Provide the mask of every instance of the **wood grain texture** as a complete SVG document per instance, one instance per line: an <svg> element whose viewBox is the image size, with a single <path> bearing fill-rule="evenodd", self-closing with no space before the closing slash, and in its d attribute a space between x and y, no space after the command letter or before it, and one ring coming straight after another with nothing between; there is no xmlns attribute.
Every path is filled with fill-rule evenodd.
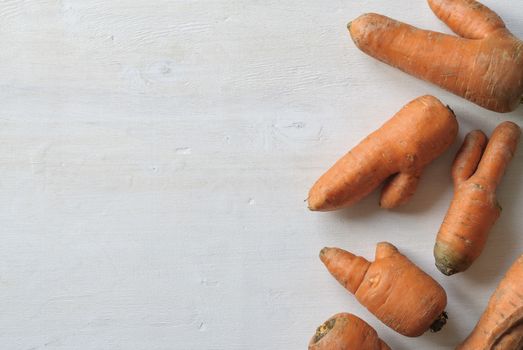
<svg viewBox="0 0 523 350"><path fill-rule="evenodd" d="M470 332L503 272L523 250L521 207L523 203L523 152L518 152L497 195L505 210L493 230L485 252L468 273L456 278L443 278L433 265L432 249L436 233L451 198L450 163L459 144L428 168L411 204L395 212L378 210L376 194L352 209L330 214L309 213L303 200L315 179L342 154L413 98L429 92L452 106L461 121L461 135L477 127L489 133L499 122L506 119L521 123L523 108L509 115L494 114L366 57L350 42L344 25L363 12L379 12L422 27L448 31L437 21L424 1L276 1L204 0L200 1L90 0L0 0L0 106L0 217L2 221L0 255L0 345L9 350L64 349L186 350L303 349L319 323L338 312L351 312L365 319L393 349L448 349ZM389 240L447 287L450 322L442 333L411 340L387 330L336 283L324 269L317 256L322 246L339 246L371 258L376 241ZM484 2L499 13L516 35L523 36L523 3L506 0Z"/></svg>

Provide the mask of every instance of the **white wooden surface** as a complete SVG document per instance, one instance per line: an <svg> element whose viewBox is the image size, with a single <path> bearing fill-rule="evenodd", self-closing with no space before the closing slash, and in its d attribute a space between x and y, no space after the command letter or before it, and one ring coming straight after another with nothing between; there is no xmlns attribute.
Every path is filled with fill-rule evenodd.
<svg viewBox="0 0 523 350"><path fill-rule="evenodd" d="M354 47L346 32L345 23L364 12L379 12L426 28L447 31L423 1L397 0L352 1L162 0L0 0L0 162L1 166L0 197L1 232L0 259L0 348L12 350L61 349L189 350L194 349L304 349L316 326L336 312L350 311L367 320L394 349L450 349L473 328L501 274L523 250L521 207L523 203L523 152L518 152L498 193L504 210L481 257L469 272L447 279L433 267L432 248L437 230L452 195L448 168L459 143L428 169L413 201L398 211L378 210L376 193L352 209L334 213L309 213L303 201L314 180L340 156L414 97L427 93L434 94L453 107L461 123L460 138L474 127L490 132L502 120L521 122L523 108L509 115L494 114L368 58ZM412 340L386 329L333 280L316 257L322 246L340 246L372 259L375 242L389 240L447 287L450 320L444 331ZM499 12L517 35L523 36L523 1L490 0L484 2Z"/></svg>

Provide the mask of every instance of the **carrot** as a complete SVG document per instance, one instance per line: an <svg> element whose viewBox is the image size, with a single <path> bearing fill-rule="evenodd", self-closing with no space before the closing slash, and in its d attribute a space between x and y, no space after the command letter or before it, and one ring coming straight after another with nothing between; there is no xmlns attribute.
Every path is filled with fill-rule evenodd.
<svg viewBox="0 0 523 350"><path fill-rule="evenodd" d="M496 188L499 184L507 166L515 153L520 134L520 129L516 124L509 122L503 122L495 129L485 150L486 136L480 131L474 131L467 135L463 145L457 155L452 167L452 174L454 181L455 193L445 218L438 233L434 249L436 264L439 270L446 275L450 275L467 270L483 251L490 230L500 215L502 209L496 199Z"/></svg>
<svg viewBox="0 0 523 350"><path fill-rule="evenodd" d="M490 299L486 309L472 332L461 345L457 347L457 350L518 350L523 349L523 254L516 261L507 272Z"/></svg>
<svg viewBox="0 0 523 350"><path fill-rule="evenodd" d="M341 313L333 316L317 328L316 332L309 343L308 350L390 350L390 347L380 339L377 333L371 326L361 319L354 315L347 313Z"/></svg>
<svg viewBox="0 0 523 350"><path fill-rule="evenodd" d="M328 211L350 206L369 194L388 178L389 182L382 190L380 206L384 208L394 208L406 202L414 193L424 168L447 149L453 143L458 131L458 125L454 113L433 96L424 96L411 101L379 129L368 136L343 157L316 182L310 191L308 199L309 209L315 211Z"/></svg>
<svg viewBox="0 0 523 350"><path fill-rule="evenodd" d="M487 109L499 112L509 112L517 109L523 95L523 42L511 34L500 17L493 11L474 0L427 0L434 13L454 31L458 36L449 35L417 28L378 14L365 14L348 24L348 28L351 36L357 47L367 54L383 62L421 79L428 81L471 101Z"/></svg>
<svg viewBox="0 0 523 350"><path fill-rule="evenodd" d="M442 287L432 278L424 272L398 251L396 247L389 243L383 242L377 245L374 262L370 262L363 258L338 248L324 248L320 254L320 258L333 276L350 292L355 295L356 299L385 324L399 333L411 337L419 336L428 330L438 331L445 325L447 316L444 311L447 301L446 293Z"/></svg>

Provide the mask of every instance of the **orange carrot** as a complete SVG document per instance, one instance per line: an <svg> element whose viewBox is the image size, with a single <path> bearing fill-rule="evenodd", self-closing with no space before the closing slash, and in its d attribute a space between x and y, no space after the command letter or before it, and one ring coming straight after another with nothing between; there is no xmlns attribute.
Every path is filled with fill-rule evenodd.
<svg viewBox="0 0 523 350"><path fill-rule="evenodd" d="M380 339L376 331L364 321L356 316L348 313L341 313L335 315L318 327L315 334L310 341L308 348L310 350L390 350L390 347Z"/></svg>
<svg viewBox="0 0 523 350"><path fill-rule="evenodd" d="M473 131L467 136L463 145L457 155L452 168L455 190L453 199L437 236L434 252L437 267L443 274L450 275L464 271L476 260L483 250L490 230L498 218L501 212L501 207L497 201L495 192L510 161L516 149L520 134L520 129L516 124L509 122L504 122L496 128L485 150L486 136L480 131Z"/></svg>
<svg viewBox="0 0 523 350"><path fill-rule="evenodd" d="M380 203L382 208L394 208L406 202L414 193L424 168L447 149L454 141L458 131L458 125L454 113L433 96L423 96L409 103L379 129L368 136L359 144L343 157L316 182L309 193L308 201L310 211L328 211L350 206L369 194L388 178L390 179L387 185L383 188Z"/></svg>
<svg viewBox="0 0 523 350"><path fill-rule="evenodd" d="M363 258L338 248L324 248L319 256L331 274L350 292L355 295L356 299L385 324L396 331L406 336L413 337L419 336L428 330L439 331L446 322L447 315L444 311L447 301L446 293L442 287L432 278L424 272L398 251L396 247L389 243L383 242L377 245L375 259L372 263Z"/></svg>
<svg viewBox="0 0 523 350"><path fill-rule="evenodd" d="M512 266L506 274L491 297L487 307L471 334L467 338L461 345L457 347L457 350L519 350L523 349L523 254Z"/></svg>
<svg viewBox="0 0 523 350"><path fill-rule="evenodd" d="M458 36L449 35L431 31L419 29L378 14L366 14L349 23L348 29L356 46L369 55L416 77L433 83L490 110L501 112L509 112L515 110L523 97L523 42L511 34L500 17L490 9L473 0L428 0L429 5L436 15L450 27Z"/></svg>

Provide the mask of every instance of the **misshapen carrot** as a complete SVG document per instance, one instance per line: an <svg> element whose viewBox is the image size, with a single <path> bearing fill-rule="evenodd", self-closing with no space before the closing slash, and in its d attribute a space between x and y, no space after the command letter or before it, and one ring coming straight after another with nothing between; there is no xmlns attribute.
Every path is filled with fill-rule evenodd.
<svg viewBox="0 0 523 350"><path fill-rule="evenodd" d="M512 266L505 275L499 284L496 290L490 299L486 309L472 332L463 343L456 348L458 350L519 350L523 349L523 254Z"/></svg>
<svg viewBox="0 0 523 350"><path fill-rule="evenodd" d="M309 343L308 350L390 350L390 347L380 339L376 331L364 321L356 316L348 313L342 313L334 315L330 318L319 327Z"/></svg>
<svg viewBox="0 0 523 350"><path fill-rule="evenodd" d="M454 113L433 96L424 96L414 100L405 106L379 129L368 136L341 159L316 182L309 193L308 201L310 211L328 211L350 206L365 197L387 179L391 177L387 185L383 188L380 203L382 208L394 208L406 202L414 193L423 170L427 165L443 153L455 140L458 130L458 124Z"/></svg>
<svg viewBox="0 0 523 350"><path fill-rule="evenodd" d="M520 134L520 129L516 124L509 122L503 122L495 129L485 150L486 136L480 131L474 131L467 135L463 145L457 155L452 167L452 172L455 190L454 197L438 233L434 250L436 265L443 274L450 275L464 271L477 259L483 250L490 230L500 215L502 209L496 199L496 189L500 182L507 166L515 153Z"/></svg>
<svg viewBox="0 0 523 350"><path fill-rule="evenodd" d="M429 4L434 13L452 29L458 36L449 35L431 31L419 29L378 14L365 14L348 24L350 34L355 44L364 52L381 61L419 78L433 83L490 110L501 112L509 112L515 110L520 103L523 93L523 42L511 34L500 17L496 13L474 0L428 0Z"/></svg>
<svg viewBox="0 0 523 350"><path fill-rule="evenodd" d="M442 287L432 278L424 272L398 251L396 247L389 243L383 242L377 245L375 259L372 263L363 258L338 248L324 248L319 256L331 274L350 292L355 295L356 299L385 324L401 334L411 337L419 336L428 330L438 331L446 322L446 315L444 311L447 301L446 293Z"/></svg>

